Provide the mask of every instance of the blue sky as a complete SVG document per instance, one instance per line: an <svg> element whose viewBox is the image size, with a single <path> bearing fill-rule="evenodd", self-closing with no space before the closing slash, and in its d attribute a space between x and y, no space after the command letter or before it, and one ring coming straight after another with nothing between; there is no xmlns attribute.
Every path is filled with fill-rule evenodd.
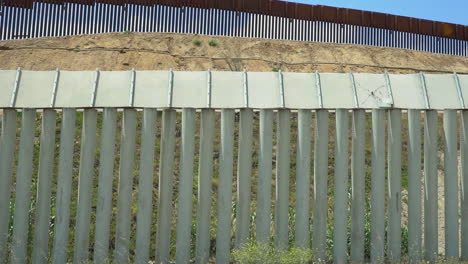
<svg viewBox="0 0 468 264"><path fill-rule="evenodd" d="M309 4L324 5L357 9L394 14L439 21L459 24L468 25L468 0L286 0L292 2L297 2Z"/></svg>

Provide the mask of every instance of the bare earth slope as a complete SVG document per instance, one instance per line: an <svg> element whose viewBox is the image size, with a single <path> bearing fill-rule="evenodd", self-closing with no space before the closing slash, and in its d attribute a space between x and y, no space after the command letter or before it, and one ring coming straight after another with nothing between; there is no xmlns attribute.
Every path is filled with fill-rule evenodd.
<svg viewBox="0 0 468 264"><path fill-rule="evenodd" d="M27 70L53 70L57 68L64 70L128 70L134 68L138 70L190 70L197 71L210 69L221 71L239 71L245 69L252 71L270 71L280 69L285 71L310 72L317 70L324 72L359 72L380 73L386 70L395 73L434 72L456 72L468 74L468 58L398 49L351 45L253 39L174 34L142 33L115 33L109 34L26 40L0 41L0 70L23 68ZM439 167L439 253L444 254L444 204L443 195L444 187L443 170ZM402 215L403 223L407 223L407 191L403 190L403 210ZM217 45L213 48L207 43L213 39L217 40ZM194 44L193 40L200 40L202 44L198 46ZM439 153L439 165L443 160L443 155Z"/></svg>
<svg viewBox="0 0 468 264"><path fill-rule="evenodd" d="M269 40L175 34L146 33L114 34L90 35L56 38L46 38L26 40L0 41L0 69L15 69L20 66L27 70L51 70L58 67L64 70L126 70L134 68L138 70L206 70L237 71L245 69L252 71L269 71L280 69L285 71L308 72L318 70L324 72L339 72L348 71L377 73L386 70L397 73L428 72L453 72L468 73L468 58L398 49L351 45ZM216 39L218 44L215 48L208 45L210 39ZM203 43L199 46L192 43L196 38Z"/></svg>

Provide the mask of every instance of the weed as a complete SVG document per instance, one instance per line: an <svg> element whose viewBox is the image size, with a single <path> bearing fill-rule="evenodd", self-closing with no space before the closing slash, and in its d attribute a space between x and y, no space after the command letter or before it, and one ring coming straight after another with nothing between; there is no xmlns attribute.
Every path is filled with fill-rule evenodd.
<svg viewBox="0 0 468 264"><path fill-rule="evenodd" d="M232 256L235 263L244 264L264 263L267 264L292 264L309 263L312 259L312 250L299 248L294 247L289 250L281 250L277 249L273 246L265 243L258 243L251 239L250 241L240 246L239 249L232 252Z"/></svg>
<svg viewBox="0 0 468 264"><path fill-rule="evenodd" d="M218 46L218 44L217 40L211 40L208 42L209 46L214 47Z"/></svg>
<svg viewBox="0 0 468 264"><path fill-rule="evenodd" d="M279 72L280 69L276 67L273 67L272 70L272 72Z"/></svg>
<svg viewBox="0 0 468 264"><path fill-rule="evenodd" d="M195 39L192 41L195 46L201 46L202 42L202 41L198 39Z"/></svg>
<svg viewBox="0 0 468 264"><path fill-rule="evenodd" d="M133 33L131 31L127 30L126 30L122 32L122 34L126 34L127 35Z"/></svg>

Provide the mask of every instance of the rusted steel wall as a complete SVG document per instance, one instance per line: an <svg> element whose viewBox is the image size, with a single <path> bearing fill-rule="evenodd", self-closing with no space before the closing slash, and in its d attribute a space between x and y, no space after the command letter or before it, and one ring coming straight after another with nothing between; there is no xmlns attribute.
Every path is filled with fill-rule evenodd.
<svg viewBox="0 0 468 264"><path fill-rule="evenodd" d="M34 2L39 2L60 4L67 3L76 3L90 5L97 3L101 3L117 5L134 4L150 6L151 5L184 6L247 12L292 18L330 22L387 29L426 35L444 37L462 40L468 40L468 26L393 15L381 13L334 7L318 5L311 5L274 0L3 0L3 5L25 8L32 8Z"/></svg>

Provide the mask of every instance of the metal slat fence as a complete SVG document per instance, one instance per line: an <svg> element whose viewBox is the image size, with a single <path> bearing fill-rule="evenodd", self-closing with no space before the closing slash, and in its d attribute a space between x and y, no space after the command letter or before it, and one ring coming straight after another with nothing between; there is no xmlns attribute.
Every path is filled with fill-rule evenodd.
<svg viewBox="0 0 468 264"><path fill-rule="evenodd" d="M145 263L156 258L159 263L185 263L193 259L199 264L215 257L217 263L229 263L231 250L251 238L266 242L273 241L276 247L286 249L291 245L314 249L314 257L318 260L332 259L336 262L392 259L396 262L408 257L414 262L423 259L434 261L439 255L437 182L438 142L444 138L445 256L458 258L461 243L461 257L466 258L466 233L459 237L458 216L458 176L457 143L465 151L467 143L464 137L458 140L457 127L465 134L465 123L456 122L467 114L451 110L443 112L443 134L438 136L438 112L413 110L407 114L399 110L349 111L345 109L293 112L289 110L253 112L249 109L196 112L192 109L158 111L149 107L138 113L135 109L125 109L105 108L103 112L89 109L77 113L77 109L52 110L4 109L2 113L2 132L1 143L3 200L0 221L5 224L13 213L13 223L6 224L1 234L1 258L16 264L28 261L61 263L72 260L76 263L107 261ZM408 174L402 177L402 156L413 162L421 157L421 129L424 133L424 206L421 205L421 171L408 162ZM408 217L402 226L401 177L408 178ZM402 229L408 223L407 247L402 245ZM11 143L18 140L20 145L17 159ZM371 220L364 217L370 204L366 197L371 197ZM461 218L461 230L465 229L467 219L464 213ZM400 150L402 145L412 147L405 155ZM114 169L114 150L120 165ZM245 140L254 131L253 144ZM466 170L467 162L461 159L462 172ZM16 139L15 132L18 120L20 135ZM324 231L333 227L333 238ZM75 134L81 126L82 134L78 140ZM35 127L39 119L42 123L40 131ZM420 224L423 211L424 233ZM312 200L310 189L311 185L315 191ZM333 246L327 244L327 239L333 239ZM461 174L462 181L466 182L466 174ZM389 190L385 193L386 177ZM328 198L329 187L334 190ZM420 120L424 115L424 129ZM328 128L337 133L328 134Z"/></svg>
<svg viewBox="0 0 468 264"><path fill-rule="evenodd" d="M413 263L445 257L468 260L468 235L467 194L462 191L467 181L467 112L464 102L468 81L467 75L410 75L201 72L130 72L24 72L0 71L0 91L13 99L1 100L0 173L0 260L15 263L114 262L200 263L214 260L218 263L229 263L233 249L238 249L251 239L285 249L295 246L312 250L315 261L333 260L337 263L409 259ZM181 86L202 95L205 104L199 104L197 96L182 96ZM233 107L235 86L245 93L238 96L245 105ZM391 99L391 103L375 106L371 100ZM92 88L75 90L87 80ZM72 74L78 74L83 82L72 82ZM438 245L442 239L440 226L444 228L444 247ZM401 94L412 94L410 104L406 100ZM107 93L109 86L116 91L111 98ZM71 93L74 101L63 105ZM143 90L145 83L152 85L150 90ZM436 96L441 87L445 96ZM214 107L222 99L225 106ZM350 90L354 96L346 96L346 89ZM146 98L157 99L148 105ZM442 194L446 203L438 203ZM310 107L311 98L318 99ZM438 192L443 183L443 193Z"/></svg>
<svg viewBox="0 0 468 264"><path fill-rule="evenodd" d="M128 4L116 5L101 3L90 5L71 3L58 4L39 2L34 2L31 9L0 5L0 40L64 36L88 34L96 34L112 32L164 32L198 34L217 36L225 36L319 42L353 44L399 48L462 56L468 56L468 41L385 29L328 22L306 20L245 12L177 6L153 5L140 5Z"/></svg>

